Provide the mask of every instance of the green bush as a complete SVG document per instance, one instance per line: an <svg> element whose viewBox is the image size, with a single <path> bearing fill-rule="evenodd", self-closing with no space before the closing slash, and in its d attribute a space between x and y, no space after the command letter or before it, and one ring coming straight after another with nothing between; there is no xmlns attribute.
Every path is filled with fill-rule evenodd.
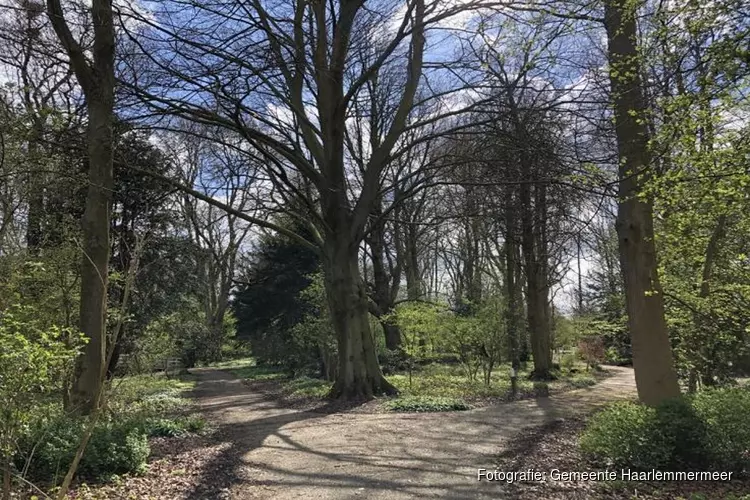
<svg viewBox="0 0 750 500"><path fill-rule="evenodd" d="M18 445L19 452L15 455L16 466L21 470L29 460L29 472L32 479L40 479L55 482L64 476L73 458L83 430L82 422L59 416L51 419L38 420L21 439Z"/></svg>
<svg viewBox="0 0 750 500"><path fill-rule="evenodd" d="M560 369L569 372L573 369L576 362L576 356L572 353L566 353L561 356L560 361Z"/></svg>
<svg viewBox="0 0 750 500"><path fill-rule="evenodd" d="M750 413L750 392L746 389L718 389L700 393L693 397L670 400L655 408L632 403L615 403L592 418L581 437L580 445L583 452L592 459L610 466L644 469L659 468L735 470L740 471L750 466L750 421L747 417Z"/></svg>
<svg viewBox="0 0 750 500"><path fill-rule="evenodd" d="M707 464L707 431L705 423L696 412L691 400L687 398L678 398L666 401L656 408L657 428L666 441L672 448L672 459L669 465L680 468L687 468L691 467L702 468Z"/></svg>
<svg viewBox="0 0 750 500"><path fill-rule="evenodd" d="M396 412L436 412L469 410L470 406L463 401L459 399L444 397L430 397L408 396L388 401L385 406L388 410Z"/></svg>
<svg viewBox="0 0 750 500"><path fill-rule="evenodd" d="M746 388L723 389L709 390L698 393L693 400L693 404L697 413L706 425L707 431L707 446L708 458L716 468L728 470L741 470L750 468L750 390Z"/></svg>
<svg viewBox="0 0 750 500"><path fill-rule="evenodd" d="M176 437L182 435L187 431L179 420L164 418L152 418L146 420L144 423L144 432L150 437Z"/></svg>
<svg viewBox="0 0 750 500"><path fill-rule="evenodd" d="M577 388L584 388L596 385L597 382L595 378L585 375L573 376L569 381L570 386Z"/></svg>
<svg viewBox="0 0 750 500"><path fill-rule="evenodd" d="M103 477L114 474L131 473L141 473L145 471L147 459L150 453L150 449L144 429L131 423L120 424L115 422L110 422L96 428L82 460L80 472L84 474L89 474L95 477Z"/></svg>
<svg viewBox="0 0 750 500"><path fill-rule="evenodd" d="M583 453L595 461L614 467L626 467L636 469L665 468L671 463L673 444L660 431L656 409L629 402L620 402L612 405L592 417L580 439L580 446Z"/></svg>
<svg viewBox="0 0 750 500"><path fill-rule="evenodd" d="M114 474L143 472L150 452L145 428L130 421L125 422L107 422L99 423L93 432L79 467L79 474L92 477L104 477ZM29 473L32 477L46 481L60 479L72 461L80 441L85 426L82 420L61 417L52 419L34 427L31 431L19 444L22 451L17 457L17 465L21 468L30 457Z"/></svg>
<svg viewBox="0 0 750 500"><path fill-rule="evenodd" d="M181 419L181 422L185 430L192 433L202 433L206 428L207 423L205 419L199 415L190 415Z"/></svg>

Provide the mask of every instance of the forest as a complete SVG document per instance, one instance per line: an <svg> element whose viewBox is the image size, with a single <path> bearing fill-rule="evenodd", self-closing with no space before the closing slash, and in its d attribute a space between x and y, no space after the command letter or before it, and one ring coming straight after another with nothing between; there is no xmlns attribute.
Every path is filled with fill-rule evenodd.
<svg viewBox="0 0 750 500"><path fill-rule="evenodd" d="M416 498L748 498L750 459L750 40L750 3L745 0L448 0L0 0L0 401L0 467L3 477L2 498L152 499L247 498ZM476 471L527 469L733 472L728 481L483 481Z"/></svg>

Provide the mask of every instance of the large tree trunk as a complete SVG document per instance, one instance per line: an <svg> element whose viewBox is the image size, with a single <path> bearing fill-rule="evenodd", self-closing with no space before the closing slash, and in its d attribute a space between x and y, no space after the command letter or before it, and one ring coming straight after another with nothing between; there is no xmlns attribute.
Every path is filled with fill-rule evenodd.
<svg viewBox="0 0 750 500"><path fill-rule="evenodd" d="M364 284L360 276L357 255L357 244L344 240L326 242L323 261L326 293L334 328L337 337L339 364L337 377L331 392L332 397L351 400L358 399L370 399L375 395L394 394L398 391L383 376L378 361L368 316L368 304Z"/></svg>
<svg viewBox="0 0 750 500"><path fill-rule="evenodd" d="M106 345L106 306L108 275L108 265L110 254L109 234L110 228L109 222L113 183L112 133L111 115L111 95L108 104L90 100L88 104L89 117L88 136L89 170L89 182L82 224L83 252L81 274L80 329L88 340L83 354L78 360L74 381L70 396L70 403L74 411L86 414L96 408L105 369Z"/></svg>
<svg viewBox="0 0 750 500"><path fill-rule="evenodd" d="M525 265L526 283L527 318L534 369L530 377L539 380L546 380L551 378L550 326L547 313L548 291L543 268L546 264L540 257L537 246L537 239L533 214L530 187L527 182L520 186L520 199L522 208L521 243Z"/></svg>
<svg viewBox="0 0 750 500"><path fill-rule="evenodd" d="M608 37L608 55L611 68L610 75L611 90L614 107L619 160L619 202L617 224L621 264L624 280L626 300L636 382L639 398L645 404L656 405L667 399L678 396L680 392L664 315L663 295L658 275L658 265L654 237L652 200L642 197L642 189L650 174L649 140L646 125L646 112L641 81L641 72L636 37L636 16L637 4L623 0L610 0L605 3L605 21Z"/></svg>

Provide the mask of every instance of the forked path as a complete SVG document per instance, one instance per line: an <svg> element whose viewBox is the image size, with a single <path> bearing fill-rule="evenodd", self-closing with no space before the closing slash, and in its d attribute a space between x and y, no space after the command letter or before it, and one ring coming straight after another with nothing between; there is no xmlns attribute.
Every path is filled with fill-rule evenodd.
<svg viewBox="0 0 750 500"><path fill-rule="evenodd" d="M609 368L615 374L592 387L543 398L515 402L461 412L408 414L314 413L279 407L276 402L254 391L227 372L210 369L195 372L199 378L196 394L198 403L209 419L221 428L220 434L227 444L216 466L222 468L226 497L238 499L336 499L357 498L370 499L433 498L502 498L502 485L476 481L477 468L493 469L496 459L510 438L523 428L543 424L553 419L591 410L595 406L617 399L629 399L635 396L634 372L626 368ZM204 482L219 481L210 467L205 472ZM191 498L202 498L198 492Z"/></svg>

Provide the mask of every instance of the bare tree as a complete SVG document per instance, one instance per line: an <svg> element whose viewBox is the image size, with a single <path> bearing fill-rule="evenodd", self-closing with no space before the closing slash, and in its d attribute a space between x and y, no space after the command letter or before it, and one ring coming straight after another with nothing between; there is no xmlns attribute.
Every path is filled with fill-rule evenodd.
<svg viewBox="0 0 750 500"><path fill-rule="evenodd" d="M238 257L250 233L251 225L236 216L185 194L180 198L180 205L188 227L188 232L193 243L199 249L197 260L202 287L197 292L203 307L207 328L210 334L212 352L206 354L206 359L220 360L224 329L224 320L228 309L237 266ZM255 177L255 164L246 156L240 155L227 144L227 139L219 137L213 141L201 140L191 136L180 137L172 149L182 182L187 185L200 187L201 191L220 199L235 210L242 212L252 212L256 205L253 181Z"/></svg>
<svg viewBox="0 0 750 500"><path fill-rule="evenodd" d="M316 241L302 240L321 252L328 300L338 340L339 370L331 395L350 399L396 391L381 374L368 319L368 301L359 268L358 250L383 184L383 173L390 162L405 152L398 139L407 131L459 112L443 107L417 124L409 119L422 77L426 27L446 20L453 14L477 6L471 2L453 7L423 0L370 2L354 1L276 4L245 0L219 5L184 0L164 7L164 11L142 20L141 36L132 35L132 42L141 48L141 55L134 60L128 85L151 110L168 115L179 114L189 119L226 128L238 134L263 157L270 181L293 202L287 213L307 222ZM363 167L355 168L346 133L356 100L366 98L369 82L387 68L401 68L404 84L387 123L382 123L364 156ZM375 47L374 57L365 60L351 56L362 43ZM443 102L451 92L444 91L432 96L434 102ZM261 222L264 227L282 229L267 221ZM153 71L142 72L143 64Z"/></svg>

